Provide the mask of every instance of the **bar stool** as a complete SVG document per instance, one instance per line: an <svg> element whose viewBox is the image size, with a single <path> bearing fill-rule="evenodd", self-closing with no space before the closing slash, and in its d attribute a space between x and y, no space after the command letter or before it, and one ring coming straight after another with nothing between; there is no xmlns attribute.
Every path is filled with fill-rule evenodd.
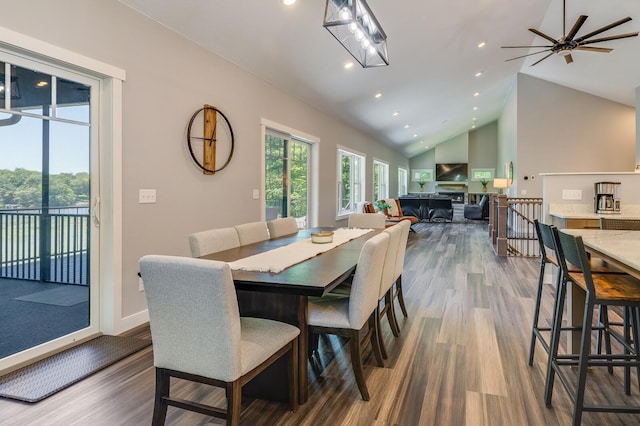
<svg viewBox="0 0 640 426"><path fill-rule="evenodd" d="M640 357L637 349L611 330L606 330L626 349L623 354L611 354L603 355L591 354L591 332L601 326L592 327L595 305L630 307L633 342L639 342L639 325L637 313L640 306L640 280L624 274L592 274L586 252L581 238L550 228L555 245L555 249L561 269L561 279L558 291L556 309L553 321L545 389L545 404L551 406L554 381L556 374L574 402L573 426L580 425L583 411L599 412L640 413L640 407L584 405L585 388L588 367L619 366L640 368ZM558 351L566 290L568 284L574 284L584 289L586 300L579 354L558 355ZM578 379L575 387L569 382L569 378L561 368L563 366L578 366ZM575 266L580 272L571 272L568 267L569 263Z"/></svg>
<svg viewBox="0 0 640 426"><path fill-rule="evenodd" d="M552 225L546 225L534 219L534 223L539 243L540 255L540 263L539 276L536 299L534 310L529 357L529 366L533 365L536 342L538 340L548 355L550 349L548 341L542 336L542 332L550 332L552 327L539 327L540 306L544 284L544 277L547 264L550 264L560 269L552 234L552 229L557 229ZM621 271L607 267L607 265L597 260L590 262L591 272L595 274L624 274ZM559 272L555 283L556 295L554 306L557 304L557 299L561 277ZM603 322L608 322L606 307L602 314ZM610 342L606 334L605 339L607 340L606 347L610 354ZM577 270L573 265L569 265L571 271L577 272ZM609 373L613 374L612 367ZM563 328L565 331L571 328Z"/></svg>

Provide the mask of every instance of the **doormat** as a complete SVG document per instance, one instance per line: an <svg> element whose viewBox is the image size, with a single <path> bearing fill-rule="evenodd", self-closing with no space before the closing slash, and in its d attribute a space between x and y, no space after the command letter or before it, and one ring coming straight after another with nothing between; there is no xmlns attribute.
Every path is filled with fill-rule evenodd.
<svg viewBox="0 0 640 426"><path fill-rule="evenodd" d="M66 307L75 305L83 302L87 302L89 298L89 286L71 285L66 285L61 287L29 294L27 295L14 298L14 300L32 302Z"/></svg>
<svg viewBox="0 0 640 426"><path fill-rule="evenodd" d="M37 402L62 390L83 379L150 345L152 340L115 336L100 336L89 341L44 359L0 377L0 397L14 399L29 402Z"/></svg>

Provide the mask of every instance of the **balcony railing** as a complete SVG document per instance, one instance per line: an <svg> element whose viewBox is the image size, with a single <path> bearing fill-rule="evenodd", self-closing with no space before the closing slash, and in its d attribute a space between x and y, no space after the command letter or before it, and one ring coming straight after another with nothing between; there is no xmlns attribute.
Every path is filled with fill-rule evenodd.
<svg viewBox="0 0 640 426"><path fill-rule="evenodd" d="M496 254L500 256L529 256L534 257L539 255L539 247L534 224L534 219L540 219L542 214L542 198L509 198L505 195L492 194L490 202L489 235Z"/></svg>
<svg viewBox="0 0 640 426"><path fill-rule="evenodd" d="M71 284L88 285L89 267L88 257L90 224L88 207L65 207L63 208L50 208L47 214L37 209L20 209L0 210L0 277Z"/></svg>

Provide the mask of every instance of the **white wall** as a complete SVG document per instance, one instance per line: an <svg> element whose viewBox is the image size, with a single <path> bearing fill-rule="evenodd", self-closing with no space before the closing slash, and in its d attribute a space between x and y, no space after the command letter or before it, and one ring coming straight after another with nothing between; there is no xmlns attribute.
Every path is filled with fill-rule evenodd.
<svg viewBox="0 0 640 426"><path fill-rule="evenodd" d="M261 186L261 153L260 120L267 119L320 138L320 172L319 193L321 201L318 221L319 225L336 225L336 144L367 153L367 177L373 156L390 163L391 191L397 191L397 167L408 168L409 160L374 139L317 110L225 60L209 53L191 42L113 0L61 0L54 2L27 2L20 0L4 0L0 22L1 26L124 69L128 75L123 90L123 214L122 257L114 262L122 262L122 318L146 309L144 294L138 292L137 263L141 256L149 253L189 255L187 234L209 228L230 226L244 222L261 220L261 202L252 199L252 190ZM229 167L213 176L204 176L190 160L185 144L186 125L191 114L205 103L217 105L230 120L236 137L236 150ZM138 192L141 188L157 190L157 204L138 204ZM370 182L366 193L372 193Z"/></svg>
<svg viewBox="0 0 640 426"><path fill-rule="evenodd" d="M522 189L527 192L526 196L542 197L542 180L536 177L541 173L586 172L632 172L635 166L636 148L636 113L634 108L526 75L518 73L517 102L517 158L514 162L514 190L511 196L522 196ZM524 176L529 176L529 180L523 180Z"/></svg>
<svg viewBox="0 0 640 426"><path fill-rule="evenodd" d="M498 121L498 159L497 164L496 177L502 178L506 178L504 165L511 160L514 164L514 173L515 181L517 184L518 169L518 165L516 161L518 145L518 93L517 78L514 78L512 89L507 99L501 116ZM509 191L504 192L511 196L516 196Z"/></svg>

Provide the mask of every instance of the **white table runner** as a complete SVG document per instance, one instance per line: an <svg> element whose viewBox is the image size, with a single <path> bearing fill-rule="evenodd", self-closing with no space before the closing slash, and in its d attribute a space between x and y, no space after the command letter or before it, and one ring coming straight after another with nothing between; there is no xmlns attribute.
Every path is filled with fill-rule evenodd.
<svg viewBox="0 0 640 426"><path fill-rule="evenodd" d="M285 246L234 261L228 263L232 270L237 270L278 273L289 267L309 259L372 231L371 229L341 228L333 231L333 242L321 244L312 243L311 239L302 240Z"/></svg>

